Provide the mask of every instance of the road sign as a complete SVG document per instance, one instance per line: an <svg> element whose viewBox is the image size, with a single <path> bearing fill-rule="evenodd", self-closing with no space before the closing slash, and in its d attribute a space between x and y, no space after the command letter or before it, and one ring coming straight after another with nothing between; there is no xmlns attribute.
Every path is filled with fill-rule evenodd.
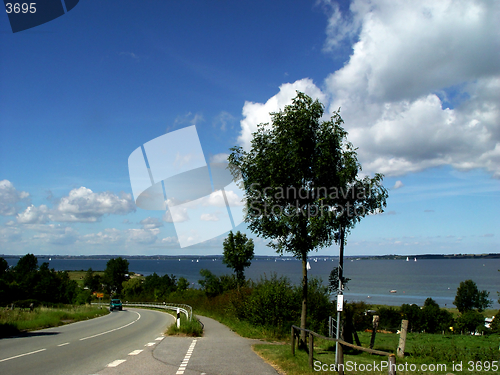
<svg viewBox="0 0 500 375"><path fill-rule="evenodd" d="M104 297L104 293L96 293L96 297L99 298L103 298Z"/></svg>

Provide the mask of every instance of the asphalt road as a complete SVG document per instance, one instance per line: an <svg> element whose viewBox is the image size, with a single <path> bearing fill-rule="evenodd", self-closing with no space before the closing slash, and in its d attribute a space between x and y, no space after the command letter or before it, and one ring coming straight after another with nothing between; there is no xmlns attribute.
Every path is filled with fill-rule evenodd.
<svg viewBox="0 0 500 375"><path fill-rule="evenodd" d="M58 327L31 332L25 336L0 339L0 374L37 374L66 375L93 374L111 366L119 364L131 354L143 351L152 351L155 345L160 342L162 334L170 324L174 323L174 317L163 312L141 309L127 308L122 311L116 311L102 317Z"/></svg>

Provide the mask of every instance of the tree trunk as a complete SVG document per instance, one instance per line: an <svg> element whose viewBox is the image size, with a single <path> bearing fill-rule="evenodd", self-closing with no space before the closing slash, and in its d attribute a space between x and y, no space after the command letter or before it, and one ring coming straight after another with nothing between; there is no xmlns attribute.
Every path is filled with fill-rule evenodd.
<svg viewBox="0 0 500 375"><path fill-rule="evenodd" d="M301 328L306 329L307 306L307 293L308 289L307 284L307 253L302 255L302 277L303 275L302 284L302 300L301 323ZM301 330L301 339L304 345L306 342L306 332Z"/></svg>

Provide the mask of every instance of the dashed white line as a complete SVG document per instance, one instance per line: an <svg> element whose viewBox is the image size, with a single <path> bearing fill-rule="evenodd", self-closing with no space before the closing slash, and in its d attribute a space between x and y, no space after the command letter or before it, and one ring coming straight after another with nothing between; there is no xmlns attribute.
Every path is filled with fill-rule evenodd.
<svg viewBox="0 0 500 375"><path fill-rule="evenodd" d="M197 339L194 339L191 344L188 350L184 359L178 369L176 373L176 375L183 375L188 363L195 346L196 345Z"/></svg>
<svg viewBox="0 0 500 375"><path fill-rule="evenodd" d="M69 345L69 342L65 342L67 343L63 343L56 346L60 347L65 346L65 345Z"/></svg>
<svg viewBox="0 0 500 375"><path fill-rule="evenodd" d="M156 343L155 342L151 342L144 345L150 347L155 345Z"/></svg>
<svg viewBox="0 0 500 375"><path fill-rule="evenodd" d="M143 350L134 350L134 351L128 354L129 355L136 355L140 354Z"/></svg>
<svg viewBox="0 0 500 375"><path fill-rule="evenodd" d="M46 348L42 349L26 353L22 354L7 358L3 359L0 360L0 362L2 362L17 358L40 352L47 350L45 349Z"/></svg>
<svg viewBox="0 0 500 375"><path fill-rule="evenodd" d="M138 315L138 318L132 322L120 327L104 332L94 335L79 339L81 341L96 337L112 332L119 330L131 325L138 321L141 317L141 316L138 312L132 311Z"/></svg>
<svg viewBox="0 0 500 375"><path fill-rule="evenodd" d="M163 335L162 337L158 337L154 340L159 341L160 341L164 339Z"/></svg>
<svg viewBox="0 0 500 375"><path fill-rule="evenodd" d="M107 367L116 367L122 363L126 361L127 360L116 360L112 362L107 365Z"/></svg>

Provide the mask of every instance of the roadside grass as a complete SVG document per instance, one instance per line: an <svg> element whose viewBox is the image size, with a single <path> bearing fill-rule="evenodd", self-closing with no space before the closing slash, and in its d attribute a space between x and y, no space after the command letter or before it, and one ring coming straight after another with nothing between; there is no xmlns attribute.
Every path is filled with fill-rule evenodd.
<svg viewBox="0 0 500 375"><path fill-rule="evenodd" d="M175 322L171 325L169 327L165 333L167 335L174 336L172 335L180 336L199 337L203 336L203 327L197 318L194 315L190 321L181 313L180 322L180 326L181 327L177 328L177 323Z"/></svg>
<svg viewBox="0 0 500 375"><path fill-rule="evenodd" d="M41 307L35 308L32 312L25 309L21 309L17 308L13 310L7 309L0 310L0 337L4 337L14 335L23 332L58 326L69 323L89 319L108 314L109 310L86 305L80 306L69 306L65 308L55 308Z"/></svg>
<svg viewBox="0 0 500 375"><path fill-rule="evenodd" d="M484 374L499 373L492 370L493 360L500 367L500 356L499 351L500 335L476 336L465 335L408 333L404 359L397 358L398 374L444 374L451 373ZM290 342L285 345L279 345L259 344L254 346L255 351L269 362L280 368L288 375L295 375L312 373L319 374L331 374L335 363L335 343L327 340L315 338L313 362L317 365L312 370L308 364L308 352L296 349L295 356L292 356ZM350 374L387 374L387 357L357 352L353 350L344 350L344 361L346 372ZM400 335L377 333L374 349L395 353ZM371 333L358 332L363 347L369 347ZM461 362L462 371L452 367ZM366 366L372 366L370 371ZM485 370L488 365L490 370ZM477 371L482 367L483 371ZM378 365L373 369L374 364Z"/></svg>

